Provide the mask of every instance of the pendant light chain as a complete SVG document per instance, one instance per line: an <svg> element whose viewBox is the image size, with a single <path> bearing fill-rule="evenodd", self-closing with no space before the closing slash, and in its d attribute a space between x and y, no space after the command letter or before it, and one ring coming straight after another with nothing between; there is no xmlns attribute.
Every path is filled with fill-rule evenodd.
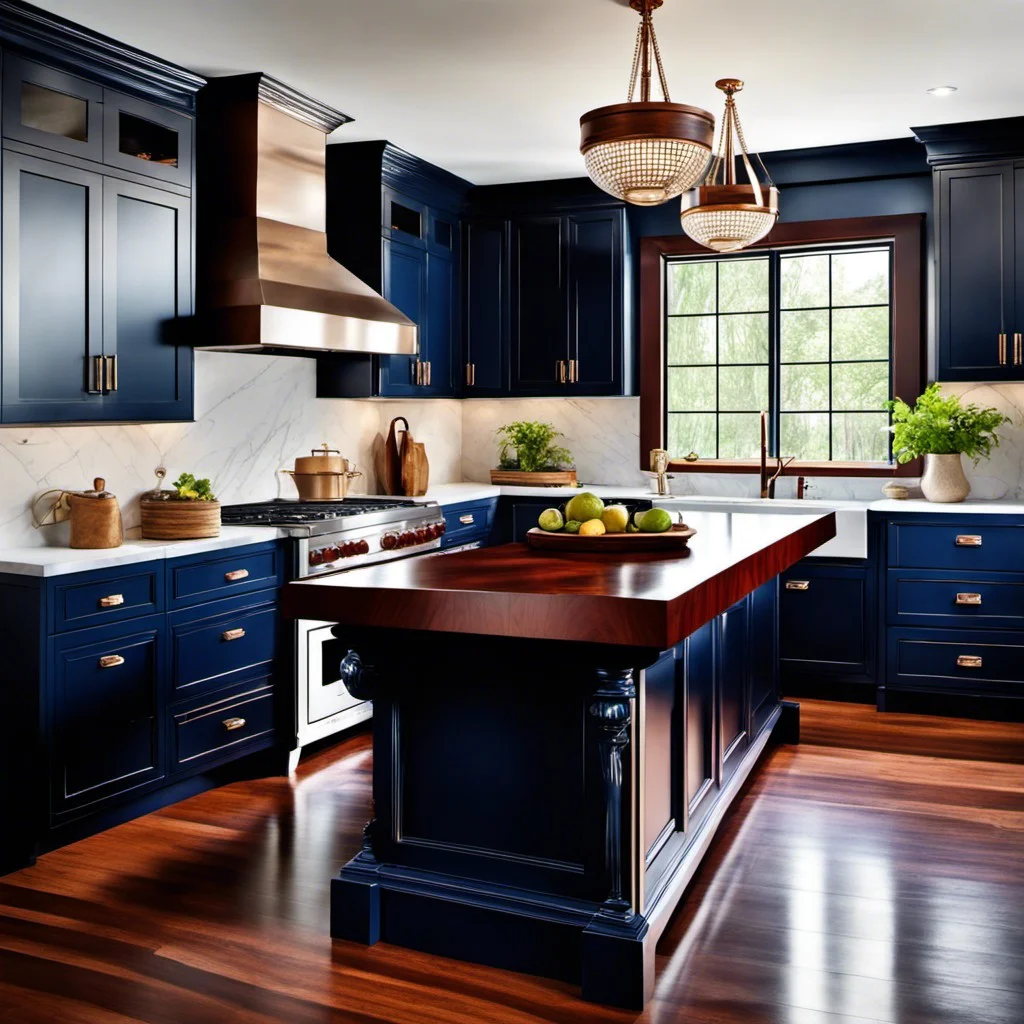
<svg viewBox="0 0 1024 1024"><path fill-rule="evenodd" d="M643 22L638 26L636 43L627 96L627 102L633 102L637 80L639 75L644 35L644 27Z"/></svg>
<svg viewBox="0 0 1024 1024"><path fill-rule="evenodd" d="M742 151L745 155L749 154L738 112L734 105L733 110L733 119L735 124L736 134ZM773 187L775 183L763 162L759 152L755 156L765 176L768 185Z"/></svg>
<svg viewBox="0 0 1024 1024"><path fill-rule="evenodd" d="M641 96L643 101L649 100L649 54L653 52L660 85L665 102L671 102L659 46L650 13L645 9L638 30L626 102L633 102L637 82L640 77L643 64L645 81L641 84Z"/></svg>
<svg viewBox="0 0 1024 1024"><path fill-rule="evenodd" d="M671 102L657 38L651 21L649 28L651 46L653 50L663 96L665 102Z"/></svg>

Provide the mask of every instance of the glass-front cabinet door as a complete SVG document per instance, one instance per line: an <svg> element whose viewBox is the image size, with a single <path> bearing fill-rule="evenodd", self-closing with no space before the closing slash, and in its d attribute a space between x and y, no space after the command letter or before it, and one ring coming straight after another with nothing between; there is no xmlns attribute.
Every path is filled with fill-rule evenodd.
<svg viewBox="0 0 1024 1024"><path fill-rule="evenodd" d="M2 130L6 138L100 162L103 155L102 125L103 89L75 76L44 65L5 54L3 64Z"/></svg>
<svg viewBox="0 0 1024 1024"><path fill-rule="evenodd" d="M103 161L107 165L187 187L191 185L193 120L188 115L165 109L148 102L110 90L104 90Z"/></svg>

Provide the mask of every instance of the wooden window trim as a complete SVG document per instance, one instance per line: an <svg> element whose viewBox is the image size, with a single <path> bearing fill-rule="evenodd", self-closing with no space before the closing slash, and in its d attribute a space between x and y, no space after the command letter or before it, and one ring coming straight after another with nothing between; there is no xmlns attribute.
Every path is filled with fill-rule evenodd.
<svg viewBox="0 0 1024 1024"><path fill-rule="evenodd" d="M790 246L837 245L883 240L893 241L893 353L892 376L894 393L911 404L921 393L924 383L923 322L924 300L924 213L777 224L767 237L744 251ZM663 427L665 419L664 290L664 261L670 257L715 255L684 235L642 237L640 248L640 469L649 470L649 450L664 447ZM919 459L905 465L872 463L794 461L785 468L783 475L887 477L920 476L922 471ZM699 460L693 463L678 459L670 462L670 472L743 473L760 471L758 460Z"/></svg>

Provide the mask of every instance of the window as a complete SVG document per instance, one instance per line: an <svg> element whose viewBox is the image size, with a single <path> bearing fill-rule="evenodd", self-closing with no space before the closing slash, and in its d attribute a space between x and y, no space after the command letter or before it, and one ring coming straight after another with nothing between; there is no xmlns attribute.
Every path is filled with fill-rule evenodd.
<svg viewBox="0 0 1024 1024"><path fill-rule="evenodd" d="M737 254L717 255L678 237L642 240L641 298L642 356L641 414L642 448L667 447L673 469L744 471L760 455L760 410L769 411L768 452L793 459L795 471L848 471L854 466L864 473L892 474L888 412L882 406L895 393L912 400L920 391L921 308L921 218L916 216L778 225L769 242ZM886 228L871 238L870 227Z"/></svg>

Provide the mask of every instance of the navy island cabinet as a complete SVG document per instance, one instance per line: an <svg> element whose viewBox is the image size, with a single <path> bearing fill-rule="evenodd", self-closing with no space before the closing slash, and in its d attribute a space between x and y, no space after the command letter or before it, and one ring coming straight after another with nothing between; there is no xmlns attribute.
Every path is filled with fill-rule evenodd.
<svg viewBox="0 0 1024 1024"><path fill-rule="evenodd" d="M189 420L193 414L192 350L177 333L192 312L192 244L193 113L202 78L22 4L5 3L0 21L0 45L3 49L2 142L2 334L0 338L0 423Z"/></svg>
<svg viewBox="0 0 1024 1024"><path fill-rule="evenodd" d="M946 381L1024 380L1024 118L1017 117L913 129L926 148L933 169L936 217L938 380Z"/></svg>
<svg viewBox="0 0 1024 1024"><path fill-rule="evenodd" d="M469 214L464 229L466 251L464 357L466 375L465 396L618 396L632 393L634 372L628 325L628 236L624 206L577 184L533 183L476 188L470 193Z"/></svg>
<svg viewBox="0 0 1024 1024"><path fill-rule="evenodd" d="M0 608L11 684L0 689L0 874L31 862L37 851L50 849L228 779L228 764L286 743L293 718L290 649L278 619L278 593L285 576L283 547L276 541L50 577L0 575ZM265 771L283 767L283 757L273 756Z"/></svg>
<svg viewBox="0 0 1024 1024"><path fill-rule="evenodd" d="M327 147L327 233L329 254L409 317L418 326L418 351L413 355L324 355L317 360L317 397L452 397L459 381L461 310L461 211L470 184L383 141L332 145Z"/></svg>

